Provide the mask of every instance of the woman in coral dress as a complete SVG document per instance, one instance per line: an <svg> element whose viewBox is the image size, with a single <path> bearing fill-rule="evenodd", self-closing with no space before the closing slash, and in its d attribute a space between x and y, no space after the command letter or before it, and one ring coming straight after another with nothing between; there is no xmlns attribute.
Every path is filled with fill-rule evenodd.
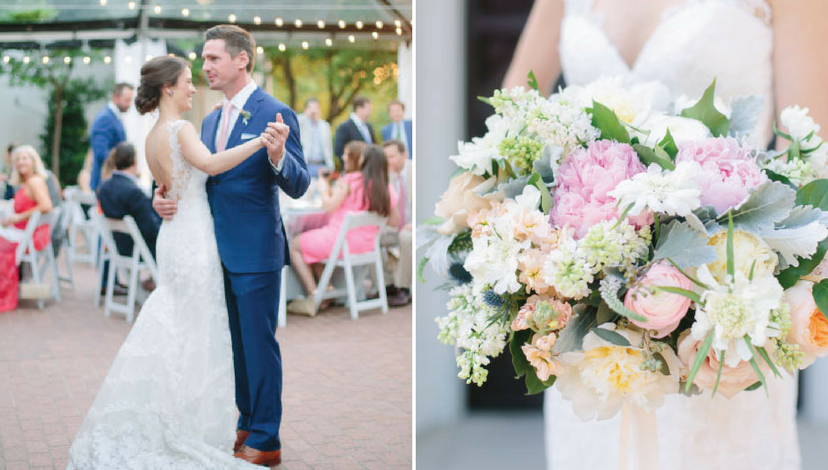
<svg viewBox="0 0 828 470"><path fill-rule="evenodd" d="M381 147L374 145L365 147L361 171L346 173L331 188L327 179L320 178L320 191L323 195L323 206L331 215L329 222L323 227L307 231L295 237L290 247L290 257L293 267L298 275L309 298L296 300L287 306L293 312L313 315L317 312L312 299L317 287L315 273L318 278L323 268L320 263L328 259L338 236L341 227L347 214L365 211L370 211L389 218L389 225L395 225L398 216L396 208L398 196L388 182L388 173L387 160ZM373 249L378 230L374 225L350 229L345 237L351 254L365 253Z"/></svg>
<svg viewBox="0 0 828 470"><path fill-rule="evenodd" d="M13 170L9 183L15 186L20 186L14 196L13 213L0 219L0 312L10 311L16 308L18 303L18 295L19 277L15 260L15 254L18 244L22 241L28 220L34 212L47 213L53 209L46 182L46 171L41 159L33 147L27 145L15 148L11 154ZM44 225L35 230L33 237L36 251L42 249L48 242L50 235L50 226Z"/></svg>

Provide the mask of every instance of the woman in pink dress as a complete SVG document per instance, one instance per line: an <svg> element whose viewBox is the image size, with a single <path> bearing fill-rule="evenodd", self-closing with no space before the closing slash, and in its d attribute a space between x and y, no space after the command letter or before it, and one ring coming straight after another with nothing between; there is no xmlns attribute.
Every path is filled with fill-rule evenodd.
<svg viewBox="0 0 828 470"><path fill-rule="evenodd" d="M312 299L317 287L315 273L318 277L325 266L318 264L328 259L338 236L340 229L347 214L365 211L374 212L389 218L389 225L395 225L399 216L396 209L397 195L389 184L387 160L381 147L374 145L365 147L361 171L346 173L331 187L327 179L321 178L319 182L324 209L332 215L326 226L305 232L295 237L290 247L290 255L291 263L304 287L309 298L292 301L288 307L290 311L313 315L317 312ZM351 254L365 253L373 249L378 227L366 226L349 230L345 238Z"/></svg>
<svg viewBox="0 0 828 470"><path fill-rule="evenodd" d="M14 149L11 155L13 170L9 183L20 187L15 194L12 214L0 220L0 312L10 311L17 307L19 278L15 261L15 252L18 245L22 240L26 226L31 215L36 211L47 213L53 209L46 182L46 172L41 158L32 146L22 146ZM48 242L50 235L49 225L43 225L35 230L33 237L36 251L42 249Z"/></svg>

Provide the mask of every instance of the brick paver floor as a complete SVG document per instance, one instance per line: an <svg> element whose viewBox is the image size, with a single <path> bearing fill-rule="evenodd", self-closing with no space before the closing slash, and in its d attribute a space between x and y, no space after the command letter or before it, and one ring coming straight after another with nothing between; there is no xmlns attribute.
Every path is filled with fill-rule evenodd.
<svg viewBox="0 0 828 470"><path fill-rule="evenodd" d="M284 368L283 464L277 468L288 470L378 470L411 469L412 462L412 311L410 307L391 309L386 316L377 311L362 312L358 321L350 320L348 312L342 308L326 311L314 318L289 316L287 327L276 332L282 348ZM18 310L0 314L0 470L45 469L64 470L69 446L130 326L119 314L105 319L102 308L93 307L93 270L87 265L75 264L76 291L65 289L63 301L39 311L33 302L24 302Z"/></svg>

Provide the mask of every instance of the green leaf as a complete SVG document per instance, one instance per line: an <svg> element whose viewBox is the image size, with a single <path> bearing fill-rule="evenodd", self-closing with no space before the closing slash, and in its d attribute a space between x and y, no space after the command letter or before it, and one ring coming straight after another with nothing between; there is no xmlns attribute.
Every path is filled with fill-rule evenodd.
<svg viewBox="0 0 828 470"><path fill-rule="evenodd" d="M667 127L666 133L664 137L658 144L659 147L663 148L670 157L671 161L675 161L675 158L678 152L677 144L675 142L674 138L670 131Z"/></svg>
<svg viewBox="0 0 828 470"><path fill-rule="evenodd" d="M820 264L828 251L828 239L822 241L818 244L816 253L809 259L800 259L798 266L787 268L783 270L776 276L781 285L784 289L788 289L797 283L800 278L809 274Z"/></svg>
<svg viewBox="0 0 828 470"><path fill-rule="evenodd" d="M542 392L554 385L557 378L556 376L552 376L545 382L540 380L537 376L534 368L531 366L529 371L527 371L525 381L527 389L527 395L534 395Z"/></svg>
<svg viewBox="0 0 828 470"><path fill-rule="evenodd" d="M509 344L509 347L512 358L512 362L517 378L522 377L528 370L532 368L525 355L521 347L530 340L532 335L532 330L523 330L515 332Z"/></svg>
<svg viewBox="0 0 828 470"><path fill-rule="evenodd" d="M683 268L693 267L712 262L717 259L715 248L707 244L709 239L707 233L695 229L688 223L675 219L663 227L656 245L653 260L670 259L677 265Z"/></svg>
<svg viewBox="0 0 828 470"><path fill-rule="evenodd" d="M554 201L550 192L548 188L538 174L538 180L534 182L534 184L540 192L541 196L541 208L544 214L548 214L553 207Z"/></svg>
<svg viewBox="0 0 828 470"><path fill-rule="evenodd" d="M716 394L720 380L721 374L723 367L725 351L721 351L719 358L719 365L718 369L715 383L712 395L713 397Z"/></svg>
<svg viewBox="0 0 828 470"><path fill-rule="evenodd" d="M610 322L614 322L619 316L604 302L600 300L598 307L596 318L596 324L599 325Z"/></svg>
<svg viewBox="0 0 828 470"><path fill-rule="evenodd" d="M758 356L751 342L749 337L745 334L744 339L753 357L751 358L750 363L755 373L764 387L767 395L768 392L766 380L764 375L761 371L758 365Z"/></svg>
<svg viewBox="0 0 828 470"><path fill-rule="evenodd" d="M774 120L773 127L773 132L778 136L790 141L793 141L793 138L789 135L782 132L781 132L777 126L777 122L775 121Z"/></svg>
<svg viewBox="0 0 828 470"><path fill-rule="evenodd" d="M818 179L806 185L797 191L795 198L796 205L811 205L812 207L820 209L824 211L828 211L828 180L824 179Z"/></svg>
<svg viewBox="0 0 828 470"><path fill-rule="evenodd" d="M728 134L729 122L727 117L716 109L714 103L716 79L713 83L706 89L700 101L693 106L684 110L679 114L683 117L695 119L706 125L710 130L714 137L724 136Z"/></svg>
<svg viewBox="0 0 828 470"><path fill-rule="evenodd" d="M424 269L427 264L429 260L429 258L428 257L424 257L419 261L417 269L417 277L419 282L424 284L426 280L423 275Z"/></svg>
<svg viewBox="0 0 828 470"><path fill-rule="evenodd" d="M530 88L536 91L539 91L539 85L535 75L533 71L531 69L528 74L528 84Z"/></svg>
<svg viewBox="0 0 828 470"><path fill-rule="evenodd" d="M663 375L668 376L670 375L670 371L668 363L660 352L656 352L653 354L653 358L657 360L661 363L661 367L660 371Z"/></svg>
<svg viewBox="0 0 828 470"><path fill-rule="evenodd" d="M733 236L733 222L732 211L728 211L728 225L726 245L727 265L727 272L731 277L735 275L735 263L734 259Z"/></svg>
<svg viewBox="0 0 828 470"><path fill-rule="evenodd" d="M757 389L762 386L762 383L758 381L743 390L745 391L753 391Z"/></svg>
<svg viewBox="0 0 828 470"><path fill-rule="evenodd" d="M658 290L679 295L683 296L689 299L698 304L702 304L701 298L699 294L693 291L681 288L670 286L652 286L652 288Z"/></svg>
<svg viewBox="0 0 828 470"><path fill-rule="evenodd" d="M444 222L443 218L438 216L434 216L423 221L422 224L424 225L428 225L435 226L440 225Z"/></svg>
<svg viewBox="0 0 828 470"><path fill-rule="evenodd" d="M779 182L766 182L750 192L748 198L736 208L731 209L732 214L728 216L723 214L716 219L720 222L724 222L728 217L732 216L734 229L754 233L758 233L764 230L773 230L776 223L780 222L788 217L795 204L796 192L789 187Z"/></svg>
<svg viewBox="0 0 828 470"><path fill-rule="evenodd" d="M761 170L767 175L770 180L782 183L787 185L793 189L798 190L799 188L794 184L786 177L768 169Z"/></svg>
<svg viewBox="0 0 828 470"><path fill-rule="evenodd" d="M692 282L703 289L708 289L709 287L702 283L694 277L690 275L686 272L674 262L671 258L667 258L667 261L677 269L680 273L686 277Z"/></svg>
<svg viewBox="0 0 828 470"><path fill-rule="evenodd" d="M601 131L601 138L604 139L614 140L621 143L630 143L630 137L625 127L620 121L615 113L609 108L604 105L593 100L592 115L592 122L593 126Z"/></svg>
<svg viewBox="0 0 828 470"><path fill-rule="evenodd" d="M689 393L691 385L697 374L704 360L705 360L712 345L714 332L711 329L701 346L697 352L694 362L691 368L690 372L686 381L685 392Z"/></svg>
<svg viewBox="0 0 828 470"><path fill-rule="evenodd" d="M759 354L765 361L770 367L774 373L777 378L782 378L781 374L774 363L773 363L764 347L756 348Z"/></svg>
<svg viewBox="0 0 828 470"><path fill-rule="evenodd" d="M815 303L817 307L824 316L828 319L828 279L823 279L818 283L814 284L812 289L812 293Z"/></svg>
<svg viewBox="0 0 828 470"><path fill-rule="evenodd" d="M647 166L653 163L657 164L665 169L674 170L675 166L667 153L659 147L655 147L659 150L656 150L641 144L634 144L633 147L638 154L641 161Z"/></svg>
<svg viewBox="0 0 828 470"><path fill-rule="evenodd" d="M594 327L591 331L601 338L610 343L617 346L630 347L631 345L626 337L614 331L598 327Z"/></svg>
<svg viewBox="0 0 828 470"><path fill-rule="evenodd" d="M581 305L574 307L577 314L572 317L563 329L553 347L554 352L561 354L572 351L579 351L583 349L583 338L596 324L596 309Z"/></svg>
<svg viewBox="0 0 828 470"><path fill-rule="evenodd" d="M801 159L801 155L800 148L801 150L800 142L797 140L792 142L791 146L787 149L787 153L789 157L789 160L794 159Z"/></svg>
<svg viewBox="0 0 828 470"><path fill-rule="evenodd" d="M610 276L606 276L601 282L599 290L601 297L613 311L625 317L642 322L647 322L646 318L627 309L622 302L618 299L620 289L623 285L623 281L617 278Z"/></svg>
<svg viewBox="0 0 828 470"><path fill-rule="evenodd" d="M477 96L477 99L480 101L489 105L491 105L491 97Z"/></svg>

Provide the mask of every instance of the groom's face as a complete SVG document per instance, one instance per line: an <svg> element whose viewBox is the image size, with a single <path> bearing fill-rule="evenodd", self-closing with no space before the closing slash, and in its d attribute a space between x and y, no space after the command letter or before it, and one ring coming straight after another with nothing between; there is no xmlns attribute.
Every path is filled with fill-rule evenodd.
<svg viewBox="0 0 828 470"><path fill-rule="evenodd" d="M238 79L240 74L244 74L246 70L239 57L242 54L237 54L236 58L232 57L225 47L225 41L222 39L214 39L206 42L202 52L202 57L205 61L202 69L208 80L210 88L214 90L223 90L228 84L235 83Z"/></svg>

